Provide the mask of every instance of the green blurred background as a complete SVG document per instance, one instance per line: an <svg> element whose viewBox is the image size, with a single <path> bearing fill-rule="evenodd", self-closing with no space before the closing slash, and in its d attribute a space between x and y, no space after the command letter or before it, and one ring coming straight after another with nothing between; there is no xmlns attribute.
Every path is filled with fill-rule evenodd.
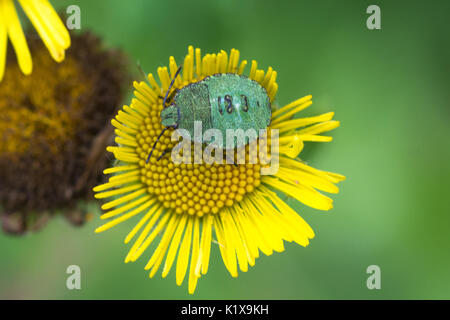
<svg viewBox="0 0 450 320"><path fill-rule="evenodd" d="M314 104L303 115L334 111L342 126L331 133L335 140L331 144L308 144L301 157L314 167L344 174L348 179L340 184L341 194L333 195L335 208L328 212L321 212L288 200L315 230L316 237L307 248L287 243L285 252L259 258L255 266L235 279L228 274L220 258L217 246L213 246L210 271L200 281L194 296L187 295L187 284L177 287L173 270L165 280L158 274L151 280L144 269L145 257L132 264L124 264L123 260L129 247L122 242L131 225L126 223L100 235L94 234L94 229L102 223L98 216L81 228L73 228L61 218L54 219L41 232L19 238L0 235L0 298L61 299L319 299L411 299L450 298L450 183L450 154L449 23L450 1L260 1L256 0L154 1L75 1L53 1L57 10L64 10L71 3L81 7L82 30L92 30L104 37L108 46L119 47L128 53L134 70L138 59L147 72L154 72L158 66L167 64L171 54L180 62L190 44L201 47L203 53L234 48L241 50L241 59L257 59L261 67L273 66L278 72L278 102L283 105L306 94L313 94ZM66 267L73 264L80 265L82 274L82 290L66 290ZM381 30L368 30L366 8L373 3L381 7ZM374 264L381 267L381 290L368 290L366 268Z"/></svg>

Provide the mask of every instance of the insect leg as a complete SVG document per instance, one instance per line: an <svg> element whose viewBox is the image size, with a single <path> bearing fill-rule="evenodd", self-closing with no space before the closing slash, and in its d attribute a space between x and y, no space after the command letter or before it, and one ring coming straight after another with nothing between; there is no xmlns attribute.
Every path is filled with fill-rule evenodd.
<svg viewBox="0 0 450 320"><path fill-rule="evenodd" d="M235 160L231 158L231 156L230 158L226 152L225 151L226 157L227 160L231 160L233 163L236 168L237 166L237 164L233 161Z"/></svg>
<svg viewBox="0 0 450 320"><path fill-rule="evenodd" d="M157 139L154 144L148 156L146 163L148 163L155 148L157 143L158 143L160 139L164 133L169 127L164 127L166 128L163 128Z"/></svg>
<svg viewBox="0 0 450 320"><path fill-rule="evenodd" d="M175 80L179 74L182 68L182 66L180 66L176 72L174 77L173 78L171 82L164 98L163 104L163 108L166 108L166 101L169 93L172 87Z"/></svg>
<svg viewBox="0 0 450 320"><path fill-rule="evenodd" d="M170 152L173 150L170 148L168 148L164 150L162 154L158 157L157 161L159 161L164 157L166 153Z"/></svg>

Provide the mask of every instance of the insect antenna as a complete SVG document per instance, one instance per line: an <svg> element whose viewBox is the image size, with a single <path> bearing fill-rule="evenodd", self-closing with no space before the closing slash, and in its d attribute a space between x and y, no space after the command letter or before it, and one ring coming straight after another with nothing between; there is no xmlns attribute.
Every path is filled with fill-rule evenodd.
<svg viewBox="0 0 450 320"><path fill-rule="evenodd" d="M181 65L176 72L171 82L164 98L163 104L163 108L166 108L166 101L169 93L173 85L175 80L181 71L182 67Z"/></svg>
<svg viewBox="0 0 450 320"><path fill-rule="evenodd" d="M152 87L148 79L147 75L143 69L140 63L140 61L138 61L137 64L138 69L143 77L145 82L150 86L151 89Z"/></svg>
<svg viewBox="0 0 450 320"><path fill-rule="evenodd" d="M173 92L169 94L167 98L166 103L169 103L169 105L171 100L172 102L172 100L178 91L178 89L176 89L172 91Z"/></svg>
<svg viewBox="0 0 450 320"><path fill-rule="evenodd" d="M146 163L148 163L155 148L157 143L158 143L160 139L164 133L169 127L164 127L166 128L163 128L157 139L154 144L150 152L146 161Z"/></svg>
<svg viewBox="0 0 450 320"><path fill-rule="evenodd" d="M171 82L164 98L163 104L163 108L166 108L166 101L169 93L173 85L175 80L181 71L182 67L181 65L176 72ZM148 163L155 148L160 139L164 133L169 127L165 127L161 132L158 137L153 146L148 156L146 163ZM162 157L168 150L166 150L168 149L164 150L162 155L158 158L159 161ZM141 68L139 69L143 72ZM139 62L138 65L140 67Z"/></svg>

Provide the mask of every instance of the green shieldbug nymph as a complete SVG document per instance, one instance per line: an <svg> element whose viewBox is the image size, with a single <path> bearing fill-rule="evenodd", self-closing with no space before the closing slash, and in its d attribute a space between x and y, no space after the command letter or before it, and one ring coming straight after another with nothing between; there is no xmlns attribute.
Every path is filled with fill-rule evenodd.
<svg viewBox="0 0 450 320"><path fill-rule="evenodd" d="M165 127L160 135L168 128L185 129L194 137L194 121L202 121L202 134L209 129L216 129L222 131L222 136L226 137L226 131L240 129L244 131L252 129L257 132L268 127L271 120L271 104L266 89L257 82L245 76L231 73L219 73L207 77L198 82L192 83L174 92L173 101L169 106L165 106L170 87L167 92L163 104L164 108L161 113L161 123ZM245 137L245 141L235 140L229 142L217 141L217 146L221 148L227 147L240 148L251 142L253 137ZM180 67L171 82L171 86L181 70ZM150 152L147 161L149 160L159 138Z"/></svg>

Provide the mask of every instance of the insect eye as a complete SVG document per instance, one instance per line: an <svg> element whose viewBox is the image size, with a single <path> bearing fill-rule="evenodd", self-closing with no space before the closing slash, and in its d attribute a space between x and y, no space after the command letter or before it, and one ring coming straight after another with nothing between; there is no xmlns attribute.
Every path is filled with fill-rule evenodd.
<svg viewBox="0 0 450 320"><path fill-rule="evenodd" d="M247 96L243 95L241 95L242 103L242 107L243 105L242 109L244 112L248 112L249 107L248 100Z"/></svg>
<svg viewBox="0 0 450 320"><path fill-rule="evenodd" d="M225 107L227 112L231 114L232 113L234 108L232 102L232 96L228 95L225 95L224 99L225 101Z"/></svg>

